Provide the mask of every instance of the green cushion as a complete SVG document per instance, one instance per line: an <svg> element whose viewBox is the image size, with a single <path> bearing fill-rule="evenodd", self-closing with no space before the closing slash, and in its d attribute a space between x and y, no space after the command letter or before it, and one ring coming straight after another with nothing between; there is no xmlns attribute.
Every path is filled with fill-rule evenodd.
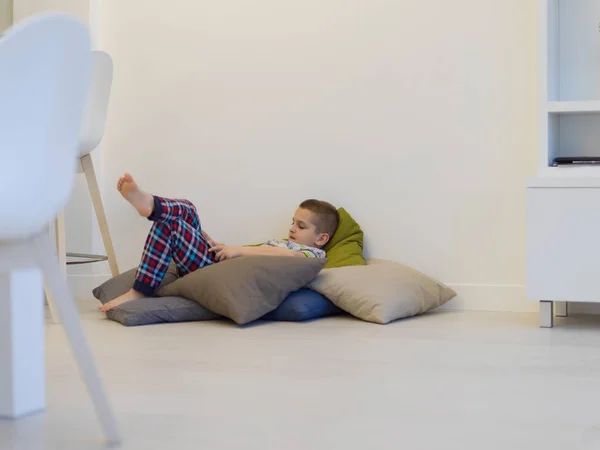
<svg viewBox="0 0 600 450"><path fill-rule="evenodd" d="M334 268L338 267L367 265L363 255L363 232L357 222L346 212L344 208L338 208L340 219L338 227L331 240L325 245L324 250L326 251L328 261L324 268Z"/></svg>

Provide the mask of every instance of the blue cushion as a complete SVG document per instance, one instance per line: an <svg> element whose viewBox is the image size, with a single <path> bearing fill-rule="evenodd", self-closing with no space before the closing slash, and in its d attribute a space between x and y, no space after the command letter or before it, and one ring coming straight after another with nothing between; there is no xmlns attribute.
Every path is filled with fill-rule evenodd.
<svg viewBox="0 0 600 450"><path fill-rule="evenodd" d="M261 320L278 321L304 321L334 315L344 312L332 303L332 302L321 294L307 288L302 288L289 294L279 307L262 317Z"/></svg>

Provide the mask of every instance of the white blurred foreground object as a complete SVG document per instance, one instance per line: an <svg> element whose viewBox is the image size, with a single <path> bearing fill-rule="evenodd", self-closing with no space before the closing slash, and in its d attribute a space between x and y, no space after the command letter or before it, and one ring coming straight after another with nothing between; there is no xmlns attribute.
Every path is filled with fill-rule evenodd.
<svg viewBox="0 0 600 450"><path fill-rule="evenodd" d="M86 28L72 17L61 14L45 14L27 19L6 32L0 41L0 192L2 199L0 210L0 330L0 417L16 418L45 409L45 366L42 282L39 269L51 294L108 440L114 445L120 440L115 421L79 320L79 316L65 279L61 274L55 250L48 233L48 225L67 202L76 170L78 143L91 74L91 58L89 38Z"/></svg>
<svg viewBox="0 0 600 450"><path fill-rule="evenodd" d="M578 448L581 450L596 450L600 449L600 426L590 428L586 429L583 435L581 443Z"/></svg>

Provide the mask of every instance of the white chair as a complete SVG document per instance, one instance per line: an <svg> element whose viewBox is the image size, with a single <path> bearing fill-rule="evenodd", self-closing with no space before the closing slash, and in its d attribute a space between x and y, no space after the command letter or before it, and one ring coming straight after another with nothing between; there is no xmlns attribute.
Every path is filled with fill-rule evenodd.
<svg viewBox="0 0 600 450"><path fill-rule="evenodd" d="M79 171L84 173L99 226L106 254L105 259L98 255L74 253L66 253L66 241L64 212L60 211L55 220L56 243L60 266L64 277L67 277L67 256L88 259L89 263L107 259L113 276L120 274L105 212L102 201L91 154L99 145L104 135L113 77L113 64L112 59L108 53L94 49L91 53L92 59L92 76L80 133L78 147L80 161L78 165ZM46 293L53 321L58 324L58 320L51 296Z"/></svg>
<svg viewBox="0 0 600 450"><path fill-rule="evenodd" d="M81 169L85 175L101 233L112 276L118 275L119 271L103 205L90 153L98 147L104 135L106 121L113 76L113 64L111 56L104 51L94 50L92 54L92 78L87 100L79 142L79 153L81 164Z"/></svg>
<svg viewBox="0 0 600 450"><path fill-rule="evenodd" d="M49 235L48 226L67 202L75 176L79 135L91 76L91 62L89 36L85 27L75 19L63 14L44 14L26 19L6 32L0 41L0 191L2 202L0 209L0 302L2 310L0 317L0 416L17 417L45 408L45 384L43 338L43 298L41 281L29 267L41 267L47 289L51 294L105 434L112 445L120 441L116 423L79 320L79 316L65 279L61 274L54 246ZM24 276L38 283L22 282Z"/></svg>

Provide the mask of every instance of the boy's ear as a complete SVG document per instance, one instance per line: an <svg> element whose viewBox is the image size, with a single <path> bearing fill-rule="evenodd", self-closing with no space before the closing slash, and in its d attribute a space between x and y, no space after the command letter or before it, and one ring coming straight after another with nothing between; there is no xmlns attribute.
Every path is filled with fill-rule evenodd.
<svg viewBox="0 0 600 450"><path fill-rule="evenodd" d="M328 233L320 233L318 237L316 243L321 247L325 246L330 239L330 237Z"/></svg>

